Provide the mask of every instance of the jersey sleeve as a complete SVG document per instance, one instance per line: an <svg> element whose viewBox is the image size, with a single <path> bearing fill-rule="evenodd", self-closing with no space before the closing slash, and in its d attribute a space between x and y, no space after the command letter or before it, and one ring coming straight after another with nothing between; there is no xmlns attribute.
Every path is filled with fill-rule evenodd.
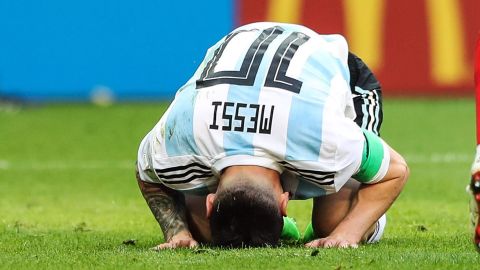
<svg viewBox="0 0 480 270"><path fill-rule="evenodd" d="M353 178L359 181L359 182L371 184L380 181L385 175L387 171L390 162L390 158L388 146L386 145L384 141L372 132L367 130L363 130L365 140L362 157L362 161L359 169Z"/></svg>
<svg viewBox="0 0 480 270"><path fill-rule="evenodd" d="M350 76L350 88L353 95L353 102L356 114L355 121L357 125L364 129L371 131L377 135L380 135L380 130L383 119L382 96L381 85L373 73L363 61L353 53L349 52L348 55L348 65Z"/></svg>

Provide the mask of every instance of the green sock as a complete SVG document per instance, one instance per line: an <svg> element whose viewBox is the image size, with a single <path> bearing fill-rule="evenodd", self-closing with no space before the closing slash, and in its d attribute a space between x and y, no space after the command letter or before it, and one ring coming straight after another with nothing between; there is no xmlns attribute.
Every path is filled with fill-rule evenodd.
<svg viewBox="0 0 480 270"><path fill-rule="evenodd" d="M315 239L315 237L313 227L311 222L310 222L305 230L303 234L303 241L305 242L309 242Z"/></svg>
<svg viewBox="0 0 480 270"><path fill-rule="evenodd" d="M283 217L284 224L280 238L284 240L294 240L296 241L300 239L300 233L294 219L289 217Z"/></svg>

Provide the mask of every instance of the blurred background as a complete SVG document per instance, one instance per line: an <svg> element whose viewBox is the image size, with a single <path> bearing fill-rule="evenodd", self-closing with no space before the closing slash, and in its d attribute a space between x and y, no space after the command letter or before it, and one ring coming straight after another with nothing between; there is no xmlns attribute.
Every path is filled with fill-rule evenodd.
<svg viewBox="0 0 480 270"><path fill-rule="evenodd" d="M141 1L97 0L67 1L59 0L0 0L0 98L31 101L146 100L160 100L171 99L176 91L192 74L204 56L206 49L238 25L258 21L276 21L303 24L321 33L341 33L347 38L351 50L360 56L374 71L382 83L385 96L473 96L473 53L476 36L480 26L480 0L345 0L341 1L321 0L242 0L174 1L145 0Z"/></svg>
<svg viewBox="0 0 480 270"><path fill-rule="evenodd" d="M186 268L207 269L258 268L307 269L318 266L333 269L472 269L471 265L479 265L479 259L471 243L466 186L470 179L469 170L475 151L475 111L473 73L475 39L480 28L480 0L181 0L173 1L151 0L0 0L0 263L0 269L147 269L171 269ZM163 240L158 225L141 195L133 173L139 143L164 112L178 88L190 78L203 58L207 49L237 26L255 21L274 21L303 24L323 34L340 33L346 37L351 50L361 57L376 74L383 86L385 119L381 135L405 157L411 169L411 177L400 198L389 211L385 241L360 253L321 251L315 258L297 248L263 253L225 253L209 252L189 256L189 252L155 254L146 251ZM290 202L288 211L303 231L310 219L311 200Z"/></svg>

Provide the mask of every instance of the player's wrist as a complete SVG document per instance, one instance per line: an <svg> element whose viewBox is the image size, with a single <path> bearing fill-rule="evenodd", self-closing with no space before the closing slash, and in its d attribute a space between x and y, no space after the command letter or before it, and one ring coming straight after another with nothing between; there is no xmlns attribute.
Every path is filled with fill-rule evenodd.
<svg viewBox="0 0 480 270"><path fill-rule="evenodd" d="M364 234L363 232L357 229L351 229L356 227L350 227L342 228L341 224L339 224L339 226L328 236L332 238L341 239L347 241L352 244L357 244L361 241Z"/></svg>
<svg viewBox="0 0 480 270"><path fill-rule="evenodd" d="M337 234L332 233L332 234L328 236L329 238L338 239L345 241L351 244L359 244L361 241L361 237L357 236L359 235L354 235L343 233L335 233Z"/></svg>

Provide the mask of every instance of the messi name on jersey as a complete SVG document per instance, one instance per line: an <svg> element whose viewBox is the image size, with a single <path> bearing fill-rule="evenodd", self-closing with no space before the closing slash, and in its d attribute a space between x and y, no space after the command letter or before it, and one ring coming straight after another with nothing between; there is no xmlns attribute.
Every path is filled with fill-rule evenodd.
<svg viewBox="0 0 480 270"><path fill-rule="evenodd" d="M274 105L251 104L232 102L214 101L212 102L213 110L212 123L208 128L215 130L231 131L266 134L271 134L271 131L274 113Z"/></svg>

